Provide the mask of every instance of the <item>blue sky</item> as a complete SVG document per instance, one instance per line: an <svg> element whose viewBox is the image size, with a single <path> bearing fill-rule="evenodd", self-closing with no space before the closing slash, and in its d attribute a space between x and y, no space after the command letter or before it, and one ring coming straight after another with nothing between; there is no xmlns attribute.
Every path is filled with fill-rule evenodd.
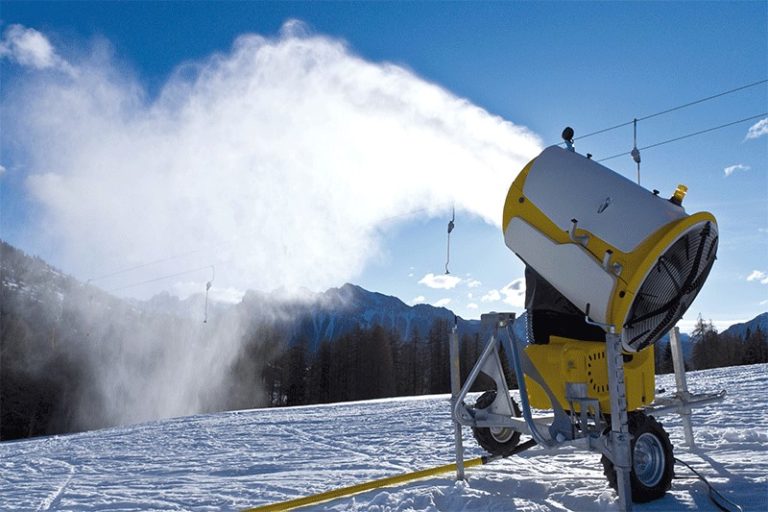
<svg viewBox="0 0 768 512"><path fill-rule="evenodd" d="M2 2L2 124L2 237L86 280L137 265L141 268L95 284L126 294L195 291L211 277L206 265L216 265L214 286L222 297L235 297L243 287L321 289L348 281L413 302L443 303L464 317L476 317L485 310L520 309L519 297L504 293L524 268L504 245L498 224L505 187L535 150L558 141L563 126L574 126L577 136L768 78L768 3L764 2L449 2L206 2L56 3ZM687 211L712 210L722 229L719 258L706 286L686 317L688 326L699 313L722 327L768 310L768 136L746 137L761 118L643 152L643 185L669 195L678 183L688 184ZM639 123L640 147L768 111L768 87L764 84ZM577 141L577 150L600 158L632 149L631 127ZM446 227L452 203L458 204L451 248L451 276L460 279L453 288L437 288L446 263ZM46 65L25 58L21 36L37 33L49 44ZM634 164L627 155L604 164L633 179ZM237 141L264 141L262 148L241 154ZM180 276L137 286L141 282L190 271ZM224 159L226 171L209 171ZM246 83L250 92L231 94ZM382 118L392 130L375 125Z"/></svg>

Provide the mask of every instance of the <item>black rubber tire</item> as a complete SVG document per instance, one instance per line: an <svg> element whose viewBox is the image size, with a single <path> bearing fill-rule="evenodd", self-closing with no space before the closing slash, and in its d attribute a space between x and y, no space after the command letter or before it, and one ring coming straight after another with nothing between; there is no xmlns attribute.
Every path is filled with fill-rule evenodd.
<svg viewBox="0 0 768 512"><path fill-rule="evenodd" d="M655 418L642 412L631 412L628 417L628 423L629 431L632 436L631 445L632 468L630 478L633 502L643 503L662 498L670 488L674 474L674 461L673 448L667 433ZM613 463L604 454L601 460L608 483L614 490L618 490L617 477Z"/></svg>
<svg viewBox="0 0 768 512"><path fill-rule="evenodd" d="M517 446L520 440L520 433L509 428L494 429L488 428L472 427L473 435L480 446L493 455L504 455ZM480 410L487 408L492 404L496 397L496 390L491 390L483 393L477 400L474 407ZM520 417L521 413L519 408L514 399L510 396L512 403L515 417Z"/></svg>

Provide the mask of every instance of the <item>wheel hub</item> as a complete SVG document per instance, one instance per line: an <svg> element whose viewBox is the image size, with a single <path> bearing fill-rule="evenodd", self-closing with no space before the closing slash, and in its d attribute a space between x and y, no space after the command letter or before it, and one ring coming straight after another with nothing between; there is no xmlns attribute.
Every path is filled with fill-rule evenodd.
<svg viewBox="0 0 768 512"><path fill-rule="evenodd" d="M515 431L507 427L491 427L490 432L493 438L497 441L501 443L505 443L511 439L515 432Z"/></svg>
<svg viewBox="0 0 768 512"><path fill-rule="evenodd" d="M647 432L642 434L637 438L633 454L633 468L636 476L646 487L652 487L656 485L661 481L664 471L666 462L663 447L658 438L652 434Z"/></svg>

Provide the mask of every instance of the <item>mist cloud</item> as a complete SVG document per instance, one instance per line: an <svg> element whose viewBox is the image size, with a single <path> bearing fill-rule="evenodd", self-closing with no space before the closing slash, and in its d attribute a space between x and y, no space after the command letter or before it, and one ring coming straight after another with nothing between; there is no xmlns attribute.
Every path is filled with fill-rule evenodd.
<svg viewBox="0 0 768 512"><path fill-rule="evenodd" d="M112 60L102 48L73 65L77 74L32 73L3 105L28 173L28 192L43 212L34 228L46 241L58 244L62 267L86 279L96 272L127 267L167 256L197 252L193 261L176 262L129 276L133 279L215 263L217 287L272 289L276 287L322 289L356 278L378 250L383 221L418 210L422 216L442 213L450 204L499 225L504 196L513 176L540 148L540 140L529 131L493 115L394 64L368 62L353 54L343 42L308 33L299 22L288 22L279 37L240 36L228 52L178 66L156 98L149 99L141 83ZM58 58L54 49L38 43L38 68ZM184 277L203 284L208 276L203 272ZM39 32L19 28L38 41ZM122 283L102 283L106 289Z"/></svg>
<svg viewBox="0 0 768 512"><path fill-rule="evenodd" d="M0 41L0 57L9 59L20 65L37 69L54 68L71 73L72 68L58 55L49 41L44 35L35 29L27 28L14 23L6 28Z"/></svg>
<svg viewBox="0 0 768 512"><path fill-rule="evenodd" d="M18 26L5 32L1 55L30 69L15 76L2 95L3 163L26 176L26 191L35 208L28 227L29 247L55 247L54 264L109 291L141 297L166 289L181 297L202 292L211 281L210 299L237 303L245 289L320 290L354 280L377 253L385 229L416 215L441 215L452 206L498 225L507 188L519 169L540 150L540 140L529 131L493 115L396 65L364 61L340 41L310 33L298 22L287 22L279 36L242 35L229 51L180 65L152 98L125 64L115 61L107 44L99 42L79 60L64 61L41 32ZM124 423L215 409L231 385L226 376L240 354L250 312L245 308L202 328L203 303L195 305L196 325L177 329L141 324L114 330L105 314L93 320L104 332L102 344L85 348L83 358L91 361L98 389L92 403L109 404L98 413L107 422ZM425 277L425 285L440 288L456 286L446 276Z"/></svg>

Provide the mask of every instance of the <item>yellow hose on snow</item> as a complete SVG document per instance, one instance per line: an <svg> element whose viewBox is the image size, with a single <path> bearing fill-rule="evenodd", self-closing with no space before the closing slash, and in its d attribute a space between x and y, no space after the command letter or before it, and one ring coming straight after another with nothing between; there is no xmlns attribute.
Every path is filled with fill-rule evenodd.
<svg viewBox="0 0 768 512"><path fill-rule="evenodd" d="M423 470L370 481L324 492L314 495L246 509L242 512L272 512L289 510L359 493L378 488L397 485L402 483L456 470L456 462ZM488 462L488 457L480 457L464 461L464 468L474 467Z"/></svg>

